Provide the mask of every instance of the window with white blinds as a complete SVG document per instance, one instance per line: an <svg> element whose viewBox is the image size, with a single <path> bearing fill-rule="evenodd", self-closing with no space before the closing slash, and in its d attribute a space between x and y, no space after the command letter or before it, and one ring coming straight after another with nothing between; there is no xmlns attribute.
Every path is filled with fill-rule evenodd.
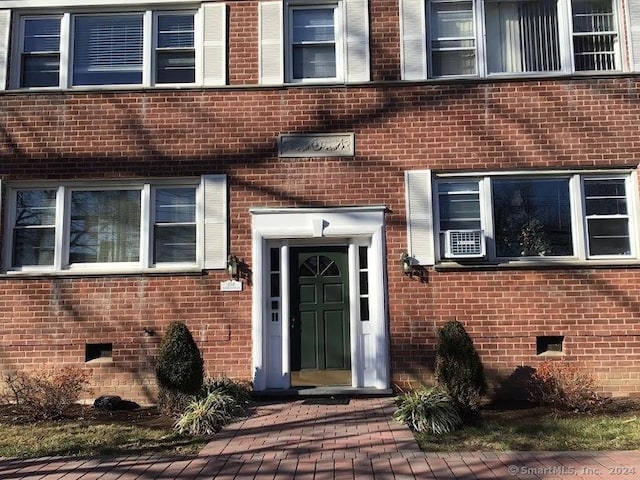
<svg viewBox="0 0 640 480"><path fill-rule="evenodd" d="M47 182L30 184L9 185L6 190L8 229L3 255L5 271L16 273L21 272L57 273L64 272L112 272L213 269L226 268L227 254L227 181L225 175L205 175L199 178L154 179L146 181Z"/></svg>
<svg viewBox="0 0 640 480"><path fill-rule="evenodd" d="M83 15L75 17L74 26L73 68L73 85L136 84L142 83L143 69L143 18L141 14L131 15Z"/></svg>
<svg viewBox="0 0 640 480"><path fill-rule="evenodd" d="M403 23L407 23L410 16L425 19L426 50L423 57L405 54L403 72L425 71L417 62L426 62L429 77L466 76L484 76L506 74L545 73L568 73L576 71L616 71L621 69L618 19L614 0L423 0L403 0L401 11ZM415 43L411 31L403 31L405 49Z"/></svg>
<svg viewBox="0 0 640 480"><path fill-rule="evenodd" d="M12 50L18 61L11 61L9 88L69 88L74 87L124 85L132 86L177 85L226 85L226 4L217 3L203 3L198 9L180 10L142 10L119 12L57 12L52 14L16 15L17 28L13 29Z"/></svg>

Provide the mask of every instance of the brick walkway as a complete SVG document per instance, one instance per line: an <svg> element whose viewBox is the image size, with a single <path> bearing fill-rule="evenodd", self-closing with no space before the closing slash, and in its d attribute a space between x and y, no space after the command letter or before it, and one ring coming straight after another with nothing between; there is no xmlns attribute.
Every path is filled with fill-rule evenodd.
<svg viewBox="0 0 640 480"><path fill-rule="evenodd" d="M94 458L42 458L26 460L0 459L0 479L102 479L238 479L373 479L396 480L429 479L627 479L640 478L640 451L618 452L566 452L504 453L484 452L437 454L421 452L408 429L389 419L393 408L389 399L351 399L347 405L331 404L317 404L317 400L300 400L283 403L261 403L251 417L228 426L196 456L178 457L137 456Z"/></svg>

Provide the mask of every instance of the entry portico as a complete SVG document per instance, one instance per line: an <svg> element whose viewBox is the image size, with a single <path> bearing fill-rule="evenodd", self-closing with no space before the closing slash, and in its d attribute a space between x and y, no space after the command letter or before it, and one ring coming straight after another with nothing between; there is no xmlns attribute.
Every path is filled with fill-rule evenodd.
<svg viewBox="0 0 640 480"><path fill-rule="evenodd" d="M254 390L259 391L285 389L301 385L326 387L388 389L390 385L388 323L385 267L384 206L328 208L266 208L252 209L253 293L252 318L252 349Z"/></svg>

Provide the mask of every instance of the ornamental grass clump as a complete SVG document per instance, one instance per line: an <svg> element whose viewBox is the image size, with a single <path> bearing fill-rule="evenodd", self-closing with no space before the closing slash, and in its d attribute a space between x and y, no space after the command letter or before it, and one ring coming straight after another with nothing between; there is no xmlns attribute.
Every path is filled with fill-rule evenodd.
<svg viewBox="0 0 640 480"><path fill-rule="evenodd" d="M472 422L478 417L480 402L487 389L487 383L482 363L470 337L461 323L457 321L449 321L438 330L439 342L436 355L435 377L439 386L447 392L460 412L465 422Z"/></svg>
<svg viewBox="0 0 640 480"><path fill-rule="evenodd" d="M179 418L174 425L174 429L180 434L199 435L211 435L215 433L224 425L230 422L241 408L235 398L219 389L220 390L213 390L203 398L195 398L186 406L183 413Z"/></svg>
<svg viewBox="0 0 640 480"><path fill-rule="evenodd" d="M398 406L393 418L402 423L406 424L416 432L439 435L453 431L461 427L463 422L458 410L447 393L437 388L422 389L409 392L396 398Z"/></svg>
<svg viewBox="0 0 640 480"><path fill-rule="evenodd" d="M249 389L247 384L235 381L226 377L217 377L206 380L198 396L192 397L191 401L185 407L183 412L174 425L174 429L180 434L201 435L210 435L218 431L221 427L245 413L249 403L250 395Z"/></svg>

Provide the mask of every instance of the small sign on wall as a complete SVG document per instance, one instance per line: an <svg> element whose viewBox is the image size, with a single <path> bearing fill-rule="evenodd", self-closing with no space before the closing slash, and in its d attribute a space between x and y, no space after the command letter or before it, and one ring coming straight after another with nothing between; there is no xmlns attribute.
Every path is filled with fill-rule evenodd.
<svg viewBox="0 0 640 480"><path fill-rule="evenodd" d="M323 157L353 157L355 154L355 138L354 133L341 133L339 134L281 134L278 139L279 153L279 157L300 158Z"/></svg>
<svg viewBox="0 0 640 480"><path fill-rule="evenodd" d="M233 280L229 280L221 282L220 286L220 290L224 292L238 292L242 291L243 287L243 285L241 281Z"/></svg>

